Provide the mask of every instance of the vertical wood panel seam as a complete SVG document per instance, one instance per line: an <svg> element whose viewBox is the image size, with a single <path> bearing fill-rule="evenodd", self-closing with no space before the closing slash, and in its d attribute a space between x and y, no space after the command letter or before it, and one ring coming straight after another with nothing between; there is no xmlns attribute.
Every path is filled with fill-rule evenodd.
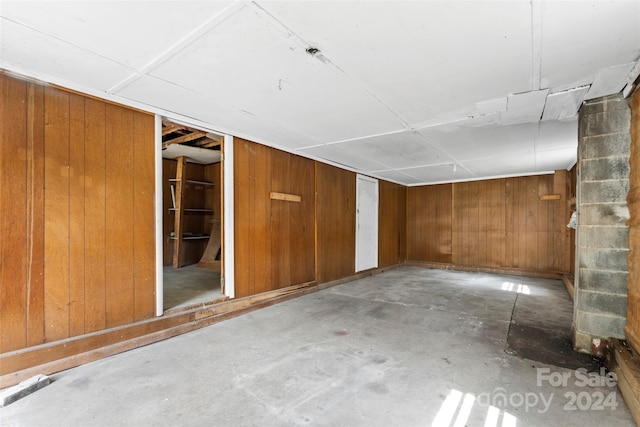
<svg viewBox="0 0 640 427"><path fill-rule="evenodd" d="M107 185L107 121L106 123L107 116L107 107L103 108L103 122L105 126L103 134L104 160L104 168L103 172L104 178L104 216L103 214L104 221L103 230L105 230L105 236L103 240L103 263L104 267L103 272L104 277L102 289L104 296L103 300L104 306L104 315L103 328L107 327L107 285L108 287L107 278L107 238L106 234L107 226L107 192L108 194Z"/></svg>
<svg viewBox="0 0 640 427"><path fill-rule="evenodd" d="M131 258L133 260L132 281L132 321L136 321L136 293L137 264L135 256L136 246L136 220L135 222L136 195L138 184L136 175L134 172L133 177L132 208L131 214L132 216L132 243L131 247L132 251ZM136 141L132 138L131 145L132 143L132 170L136 171L136 152L135 147ZM134 130L136 129L136 119L137 115L132 112L132 129L130 130L131 134L135 136Z"/></svg>
<svg viewBox="0 0 640 427"><path fill-rule="evenodd" d="M25 300L25 309L24 314L25 322L24 333L25 345L28 346L29 340L29 311L30 307L31 283L30 277L31 273L30 264L32 258L30 255L33 244L33 231L30 227L30 222L32 225L33 199L33 191L29 192L29 187L32 183L29 179L29 167L33 167L33 161L27 157L25 164L25 188L24 186L26 201L25 230L27 233L26 252L25 275L26 281L24 284L26 291L24 294ZM29 141L30 137L29 124L33 114L32 108L29 108L32 104L30 97L30 89L34 83L25 83L26 119L25 124L25 153L29 153L32 157L34 152L29 150Z"/></svg>
<svg viewBox="0 0 640 427"><path fill-rule="evenodd" d="M82 249L83 263L83 299L82 303L83 309L83 314L82 318L83 322L83 333L86 333L87 329L86 320L87 317L86 312L87 312L86 305L87 296L86 288L87 284L86 275L86 244L87 246L86 237L87 219L86 200L87 195L86 182L87 169L86 160L86 140L87 136L86 127L86 112L87 106L85 97L82 98L82 113L83 135L82 145L83 147L83 170L82 183L83 193L82 198L83 216L83 245Z"/></svg>
<svg viewBox="0 0 640 427"><path fill-rule="evenodd" d="M71 311L71 276L72 274L71 249L71 183L72 179L71 174L71 144L72 138L71 134L72 128L71 126L72 118L71 110L72 100L70 95L68 95L69 101L67 105L68 109L68 119L67 123L68 129L68 144L67 167L67 236L66 234L67 246L68 277L67 284L68 289L67 294L67 313L68 319L67 336L70 336L72 328L71 321L72 316Z"/></svg>

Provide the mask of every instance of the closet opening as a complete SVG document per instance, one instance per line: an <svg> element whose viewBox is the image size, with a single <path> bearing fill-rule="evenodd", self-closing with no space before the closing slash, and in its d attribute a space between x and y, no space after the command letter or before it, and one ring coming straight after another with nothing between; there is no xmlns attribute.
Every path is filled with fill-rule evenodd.
<svg viewBox="0 0 640 427"><path fill-rule="evenodd" d="M193 128L164 119L162 123L163 267L163 311L182 310L216 303L227 299L223 286L223 164L224 136L219 134Z"/></svg>

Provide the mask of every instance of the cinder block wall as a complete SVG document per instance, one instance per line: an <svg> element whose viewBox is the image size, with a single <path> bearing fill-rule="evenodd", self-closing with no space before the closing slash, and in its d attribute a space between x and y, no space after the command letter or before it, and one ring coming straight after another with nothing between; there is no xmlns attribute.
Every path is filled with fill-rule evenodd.
<svg viewBox="0 0 640 427"><path fill-rule="evenodd" d="M597 338L624 338L627 302L627 276L628 228L626 224L629 214L626 199L629 190L630 112L627 101L619 94L587 101L581 108L579 124L578 175L578 222L576 254L578 269L575 286L574 335L574 345L577 351L592 353L599 351Z"/></svg>

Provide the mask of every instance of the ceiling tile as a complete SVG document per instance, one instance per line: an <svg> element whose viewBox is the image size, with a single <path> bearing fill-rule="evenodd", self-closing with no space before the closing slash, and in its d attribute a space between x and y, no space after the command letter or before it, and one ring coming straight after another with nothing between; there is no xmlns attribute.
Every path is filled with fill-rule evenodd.
<svg viewBox="0 0 640 427"><path fill-rule="evenodd" d="M33 70L36 74L44 72L53 77L72 82L79 85L105 91L117 82L131 75L131 70L114 62L90 52L79 48L60 40L48 37L38 32L0 17L0 57L3 64L9 64L16 66L23 70ZM8 69L8 65L2 65Z"/></svg>
<svg viewBox="0 0 640 427"><path fill-rule="evenodd" d="M476 103L475 107L474 116L481 116L495 113L505 111L507 107L508 98L505 97L497 99L479 102Z"/></svg>
<svg viewBox="0 0 640 427"><path fill-rule="evenodd" d="M575 88L551 94L547 96L542 117L542 121L555 120L562 120L575 117L583 101L585 96L589 90L589 86L583 86L581 87Z"/></svg>
<svg viewBox="0 0 640 427"><path fill-rule="evenodd" d="M531 90L531 19L529 1L494 2L489 1L467 2L428 1L422 2L276 2L260 1L259 5L267 10L304 39L320 48L328 59L359 81L411 124L422 122L437 114L475 105L478 101L500 98L510 93Z"/></svg>
<svg viewBox="0 0 640 427"><path fill-rule="evenodd" d="M411 185L420 184L425 182L414 177L403 173L404 172L393 170L389 170L387 171L379 171L374 173L373 175L381 179L384 179L400 183L406 185Z"/></svg>
<svg viewBox="0 0 640 427"><path fill-rule="evenodd" d="M568 169L575 164L577 156L577 148L562 148L564 149L559 149L540 151L536 154L536 163L538 171L551 171L555 170Z"/></svg>
<svg viewBox="0 0 640 427"><path fill-rule="evenodd" d="M305 145L317 144L317 141L307 136L297 134L291 131L285 131L276 127L273 123L266 123L260 118L236 108L224 105L200 94L156 78L145 76L119 91L116 95L139 101L151 106L209 123L213 129L239 136L286 148L295 149ZM229 129L230 124L233 128Z"/></svg>
<svg viewBox="0 0 640 427"><path fill-rule="evenodd" d="M474 176L463 168L457 165L455 172L452 164L441 165L427 166L401 170L402 173L407 174L415 178L422 183L427 183L448 182L460 180L468 180L473 178Z"/></svg>
<svg viewBox="0 0 640 427"><path fill-rule="evenodd" d="M536 139L536 149L539 151L559 149L572 149L575 157L577 152L578 140L578 118L574 116L574 119L566 121L548 121L540 123L538 135Z"/></svg>
<svg viewBox="0 0 640 427"><path fill-rule="evenodd" d="M628 81L628 76L635 64L635 62L604 68L598 71L590 88L584 99L589 100L604 96L606 96L620 92L626 85Z"/></svg>
<svg viewBox="0 0 640 427"><path fill-rule="evenodd" d="M507 110L500 113L500 120L502 125L511 125L523 123L537 123L541 118L549 89L544 90L509 95L507 99Z"/></svg>
<svg viewBox="0 0 640 427"><path fill-rule="evenodd" d="M521 153L534 152L534 140L537 134L537 124L521 124L509 126L502 126L495 124L477 127L461 126L454 130L448 128L446 132L441 131L440 128L429 128L418 131L423 135L434 145L442 149L458 162L468 161L475 159L486 159L502 155L517 155Z"/></svg>
<svg viewBox="0 0 640 427"><path fill-rule="evenodd" d="M591 84L600 69L615 65L624 64L637 60L640 55L640 1L609 1L573 2L547 1L541 3L543 10L542 44L541 49L542 54L541 71L545 87L553 88L553 92Z"/></svg>
<svg viewBox="0 0 640 427"><path fill-rule="evenodd" d="M371 171L376 171L388 169L386 166L374 160L361 157L343 150L333 145L325 146L327 145L302 149L297 152L303 155L307 155L331 161L331 162L351 168L366 172Z"/></svg>
<svg viewBox="0 0 640 427"><path fill-rule="evenodd" d="M340 143L331 145L338 147L347 152L369 159L374 160L390 168L403 168L426 165L445 163L450 163L451 159L428 144L426 140L419 134L411 132L400 132L400 133L378 136Z"/></svg>
<svg viewBox="0 0 640 427"><path fill-rule="evenodd" d="M154 70L153 75L181 86L206 95L227 105L233 105L265 120L277 122L281 127L314 136L322 142L331 142L403 129L403 123L377 100L362 90L360 86L337 68L323 61L320 55L312 56L304 51L308 47L259 8L248 7L235 14ZM188 63L188 72L184 71Z"/></svg>
<svg viewBox="0 0 640 427"><path fill-rule="evenodd" d="M533 174L537 172L534 153L531 150L530 152L507 156L496 156L488 159L480 160L474 160L462 163L467 168L478 177L490 177L507 176L517 174Z"/></svg>
<svg viewBox="0 0 640 427"><path fill-rule="evenodd" d="M2 1L2 15L12 20L35 28L54 37L118 62L137 68L144 66L209 19L233 2L229 1L183 1L177 2L157 1Z"/></svg>

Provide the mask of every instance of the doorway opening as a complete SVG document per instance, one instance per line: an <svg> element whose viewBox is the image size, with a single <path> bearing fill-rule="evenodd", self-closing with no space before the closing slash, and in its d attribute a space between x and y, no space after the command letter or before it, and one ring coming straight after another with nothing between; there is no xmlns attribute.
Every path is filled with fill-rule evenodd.
<svg viewBox="0 0 640 427"><path fill-rule="evenodd" d="M162 212L163 236L163 310L185 309L217 302L227 299L222 288L223 279L223 172L222 157L224 137L218 134L193 128L162 119L162 190L163 208Z"/></svg>

